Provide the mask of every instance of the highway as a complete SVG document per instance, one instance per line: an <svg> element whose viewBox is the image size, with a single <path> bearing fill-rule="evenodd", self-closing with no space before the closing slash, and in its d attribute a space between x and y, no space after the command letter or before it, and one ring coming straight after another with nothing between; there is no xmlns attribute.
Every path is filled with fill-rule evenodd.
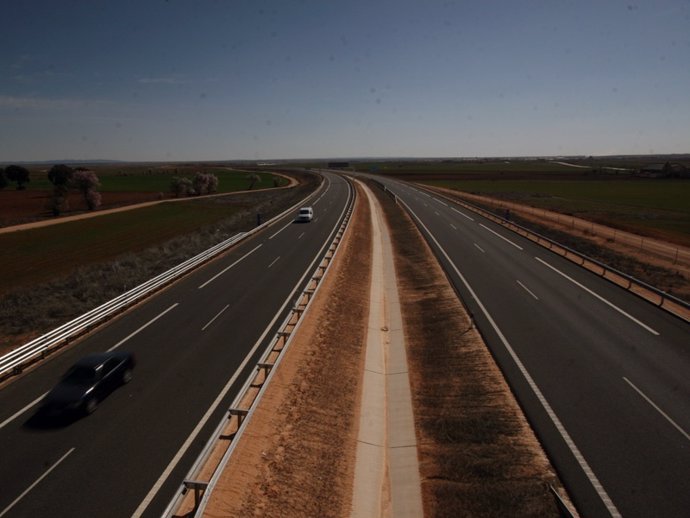
<svg viewBox="0 0 690 518"><path fill-rule="evenodd" d="M688 516L690 500L690 325L537 245L445 199L391 179L375 177L408 205L478 326L582 515L589 518L612 516L638 517L661 516Z"/></svg>
<svg viewBox="0 0 690 518"><path fill-rule="evenodd" d="M293 223L297 211L233 248L230 252L191 274L29 372L0 390L0 517L75 516L109 517L159 516L164 509L290 308L329 245L353 194L348 182L337 176L326 173L323 188L307 203L315 208L312 223ZM74 361L87 353L115 348L135 352L137 363L132 381L106 398L93 415L74 421L51 423L36 417L37 403Z"/></svg>

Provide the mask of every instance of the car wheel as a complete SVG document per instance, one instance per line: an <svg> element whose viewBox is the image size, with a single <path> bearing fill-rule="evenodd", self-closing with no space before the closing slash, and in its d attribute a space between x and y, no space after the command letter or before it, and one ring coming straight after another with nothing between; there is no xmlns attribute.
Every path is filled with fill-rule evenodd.
<svg viewBox="0 0 690 518"><path fill-rule="evenodd" d="M96 409L98 405L96 398L89 398L86 402L84 406L85 413L88 414L92 414Z"/></svg>
<svg viewBox="0 0 690 518"><path fill-rule="evenodd" d="M122 384L126 384L130 382L132 378L132 371L131 369L127 369L123 372L122 377Z"/></svg>

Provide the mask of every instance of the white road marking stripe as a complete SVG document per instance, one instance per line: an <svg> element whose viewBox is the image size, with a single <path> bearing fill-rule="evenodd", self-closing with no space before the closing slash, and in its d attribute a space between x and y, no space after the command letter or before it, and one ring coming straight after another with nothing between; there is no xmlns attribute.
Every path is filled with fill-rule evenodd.
<svg viewBox="0 0 690 518"><path fill-rule="evenodd" d="M443 205L447 207L448 207L448 204L441 200L437 198L433 198L434 200Z"/></svg>
<svg viewBox="0 0 690 518"><path fill-rule="evenodd" d="M301 239L305 234L303 231L298 237L298 239Z"/></svg>
<svg viewBox="0 0 690 518"><path fill-rule="evenodd" d="M583 471L613 518L622 518L622 516L594 473L545 397L508 341L481 301L467 281L457 268L440 244L411 208L407 206L408 210L416 218L439 249L474 299L501 341L544 409Z"/></svg>
<svg viewBox="0 0 690 518"><path fill-rule="evenodd" d="M211 325L221 314L229 308L229 304L228 304L211 319L202 329L202 331L206 331L204 330Z"/></svg>
<svg viewBox="0 0 690 518"><path fill-rule="evenodd" d="M287 228L291 226L293 223L291 220L290 223L289 223L280 229L268 238L270 240L277 236L278 235Z"/></svg>
<svg viewBox="0 0 690 518"><path fill-rule="evenodd" d="M538 300L540 299L530 290L520 281L518 279L516 282L535 299Z"/></svg>
<svg viewBox="0 0 690 518"><path fill-rule="evenodd" d="M457 227L453 224L451 222L450 226L455 230L457 230Z"/></svg>
<svg viewBox="0 0 690 518"><path fill-rule="evenodd" d="M66 453L52 466L40 477L20 495L7 507L0 513L0 518L6 514L20 501L37 485L65 460L76 448L73 447Z"/></svg>
<svg viewBox="0 0 690 518"><path fill-rule="evenodd" d="M42 401L42 400L48 393L47 391L40 396L8 418L0 424L0 429L4 428L7 425L24 413ZM147 327L163 316L179 304L175 303L156 317L132 333L109 349L108 352L112 351Z"/></svg>
<svg viewBox="0 0 690 518"><path fill-rule="evenodd" d="M483 253L485 253L485 250L477 244L475 243L474 242L474 246Z"/></svg>
<svg viewBox="0 0 690 518"><path fill-rule="evenodd" d="M631 315L609 301L583 285L538 257L535 257L535 259L573 283L610 307L645 329L649 332L659 337L659 333L650 327L646 325Z"/></svg>
<svg viewBox="0 0 690 518"><path fill-rule="evenodd" d="M271 268L280 258L280 256L279 256L267 266L269 267L267 268Z"/></svg>
<svg viewBox="0 0 690 518"><path fill-rule="evenodd" d="M690 441L690 435L684 430L669 416L648 397L637 387L629 380L625 377L622 379L627 383L643 398L674 427L688 440Z"/></svg>
<svg viewBox="0 0 690 518"><path fill-rule="evenodd" d="M489 228L483 224L480 224L480 226L487 230L508 243L522 251L524 249L523 248L512 241Z"/></svg>
<svg viewBox="0 0 690 518"><path fill-rule="evenodd" d="M123 339L107 350L107 352L113 351L128 340L133 337L153 323L162 317L170 311L179 305L179 303L175 303L167 309L151 320Z"/></svg>
<svg viewBox="0 0 690 518"><path fill-rule="evenodd" d="M226 272L257 250L263 245L259 244L258 246L253 249L226 268L204 283L197 288L201 289L212 282Z"/></svg>
<svg viewBox="0 0 690 518"><path fill-rule="evenodd" d="M454 207L451 207L451 209L459 214L464 217L471 221L475 221L473 218L461 211Z"/></svg>
<svg viewBox="0 0 690 518"><path fill-rule="evenodd" d="M434 211L436 216L440 216L440 213L436 211Z"/></svg>
<svg viewBox="0 0 690 518"><path fill-rule="evenodd" d="M49 392L46 392L40 396L36 399L14 414L1 423L0 424L0 429L1 429L18 417L31 408L40 402Z"/></svg>

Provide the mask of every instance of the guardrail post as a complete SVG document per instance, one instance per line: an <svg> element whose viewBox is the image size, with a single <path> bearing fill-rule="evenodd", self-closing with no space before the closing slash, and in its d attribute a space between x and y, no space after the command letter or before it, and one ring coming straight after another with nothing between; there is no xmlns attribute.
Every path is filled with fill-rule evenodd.
<svg viewBox="0 0 690 518"><path fill-rule="evenodd" d="M238 418L238 428L240 427L244 419L248 414L248 410L233 408L229 408L228 411L228 418L235 416L239 417Z"/></svg>
<svg viewBox="0 0 690 518"><path fill-rule="evenodd" d="M183 484L186 489L194 489L194 510L192 514L194 514L198 508L201 500L201 496L208 486L207 482L196 481L190 480L184 480Z"/></svg>

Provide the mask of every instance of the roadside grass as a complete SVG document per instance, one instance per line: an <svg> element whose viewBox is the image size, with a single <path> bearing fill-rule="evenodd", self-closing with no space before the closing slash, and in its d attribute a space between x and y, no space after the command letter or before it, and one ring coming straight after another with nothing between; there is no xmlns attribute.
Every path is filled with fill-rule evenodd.
<svg viewBox="0 0 690 518"><path fill-rule="evenodd" d="M0 285L3 292L19 286L38 283L70 271L76 264L83 265L108 260L122 253L123 248L133 253L152 245L228 217L237 209L208 200L196 200L173 203L165 203L140 209L95 217L84 220L0 235Z"/></svg>

